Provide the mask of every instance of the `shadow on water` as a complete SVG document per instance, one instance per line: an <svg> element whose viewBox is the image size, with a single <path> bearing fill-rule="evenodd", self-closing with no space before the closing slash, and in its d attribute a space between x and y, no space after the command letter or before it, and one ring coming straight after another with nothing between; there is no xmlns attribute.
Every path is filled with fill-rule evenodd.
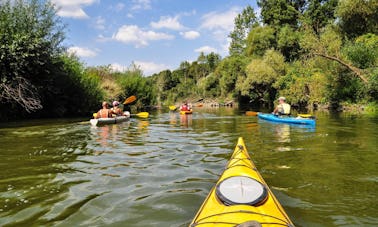
<svg viewBox="0 0 378 227"><path fill-rule="evenodd" d="M378 223L376 203L377 179L377 119L358 115L338 115L318 114L316 127L272 123L245 116L238 110L230 108L198 109L191 115L183 115L173 112L153 113L149 119L135 119L119 124L92 128L87 121L81 123L69 121L43 121L30 124L3 124L0 129L0 165L3 170L0 174L0 226L39 226L43 225L66 226L187 226L219 176L231 154L238 137L242 136L257 167L280 201L293 221L298 226L373 226Z"/></svg>

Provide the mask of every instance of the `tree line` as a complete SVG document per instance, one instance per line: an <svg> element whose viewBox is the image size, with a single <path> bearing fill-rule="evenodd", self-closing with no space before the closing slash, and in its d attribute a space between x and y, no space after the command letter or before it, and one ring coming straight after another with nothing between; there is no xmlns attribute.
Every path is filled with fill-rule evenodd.
<svg viewBox="0 0 378 227"><path fill-rule="evenodd" d="M259 18L251 6L247 6L234 20L234 29L229 35L230 40L229 55L223 58L217 53L201 54L193 62L183 61L176 70L165 70L148 77L144 76L142 70L133 64L125 72L115 72L108 66L87 67L74 55L68 54L66 48L62 43L65 38L65 26L57 15L56 10L49 1L27 0L5 0L0 2L0 120L16 118L37 117L90 116L92 112L98 109L101 101L122 100L134 94L138 97L136 108L144 108L154 105L169 105L185 99L207 98L221 100L236 100L243 104L269 105L279 96L285 96L291 104L302 107L320 104L340 105L347 103L377 103L378 93L378 1L354 0L259 0L256 2L262 11Z"/></svg>
<svg viewBox="0 0 378 227"><path fill-rule="evenodd" d="M286 96L290 103L296 106L303 107L324 104L335 106L351 103L376 103L378 96L378 35L378 1L352 0L258 0L257 3L262 12L259 19L251 6L247 6L234 20L234 29L229 36L230 40L229 55L222 59L219 55L212 53L207 55L201 54L195 62L182 62L179 68L172 71L166 70L152 76L158 86L157 93L158 100L162 102L173 102L186 97L200 97L237 100L241 103L252 103L260 105L272 104L278 96Z"/></svg>

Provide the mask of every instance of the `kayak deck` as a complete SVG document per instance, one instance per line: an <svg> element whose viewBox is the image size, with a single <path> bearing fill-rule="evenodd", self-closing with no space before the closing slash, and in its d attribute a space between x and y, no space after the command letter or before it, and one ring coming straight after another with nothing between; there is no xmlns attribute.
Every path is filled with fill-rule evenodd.
<svg viewBox="0 0 378 227"><path fill-rule="evenodd" d="M193 111L191 110L187 111L180 111L180 114L183 115L188 114L192 114Z"/></svg>
<svg viewBox="0 0 378 227"><path fill-rule="evenodd" d="M190 225L191 227L198 226L237 226L243 223L247 226L294 226L278 201L269 188L251 160L246 149L243 139L240 137L230 160L215 186L213 187ZM228 197L229 201L221 196L222 192L224 197Z"/></svg>
<svg viewBox="0 0 378 227"><path fill-rule="evenodd" d="M109 124L114 124L127 121L130 117L130 115L125 115L127 116L119 116L112 118L106 118L90 119L90 122L92 126L99 126Z"/></svg>
<svg viewBox="0 0 378 227"><path fill-rule="evenodd" d="M270 114L258 113L257 116L262 119L269 121L284 123L294 124L298 124L313 125L313 127L316 123L315 119L298 117L297 118L293 117L285 116L277 116L273 114Z"/></svg>

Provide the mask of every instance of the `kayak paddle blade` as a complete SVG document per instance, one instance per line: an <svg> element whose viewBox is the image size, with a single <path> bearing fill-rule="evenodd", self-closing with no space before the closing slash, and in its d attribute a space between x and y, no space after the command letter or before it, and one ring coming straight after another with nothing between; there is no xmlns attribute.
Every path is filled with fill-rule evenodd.
<svg viewBox="0 0 378 227"><path fill-rule="evenodd" d="M129 104L135 101L136 100L136 96L131 96L127 98L123 103L125 105Z"/></svg>

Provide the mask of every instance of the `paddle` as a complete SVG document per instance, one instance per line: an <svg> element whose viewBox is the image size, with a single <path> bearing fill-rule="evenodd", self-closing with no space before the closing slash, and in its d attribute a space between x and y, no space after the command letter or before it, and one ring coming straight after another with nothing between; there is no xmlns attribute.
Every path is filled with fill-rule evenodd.
<svg viewBox="0 0 378 227"><path fill-rule="evenodd" d="M246 114L248 116L257 116L258 112L250 111L246 111L245 115Z"/></svg>
<svg viewBox="0 0 378 227"><path fill-rule="evenodd" d="M135 101L136 99L136 95L135 97L134 95L129 97L122 103L125 105L129 104Z"/></svg>
<svg viewBox="0 0 378 227"><path fill-rule="evenodd" d="M169 109L173 111L177 109L177 107L173 105L172 105L168 107L170 108Z"/></svg>
<svg viewBox="0 0 378 227"><path fill-rule="evenodd" d="M136 116L142 118L148 118L149 117L149 113L147 112L142 112L135 114L131 114L131 116Z"/></svg>
<svg viewBox="0 0 378 227"><path fill-rule="evenodd" d="M310 114L296 114L300 117L305 118L310 118L314 119L316 117Z"/></svg>

